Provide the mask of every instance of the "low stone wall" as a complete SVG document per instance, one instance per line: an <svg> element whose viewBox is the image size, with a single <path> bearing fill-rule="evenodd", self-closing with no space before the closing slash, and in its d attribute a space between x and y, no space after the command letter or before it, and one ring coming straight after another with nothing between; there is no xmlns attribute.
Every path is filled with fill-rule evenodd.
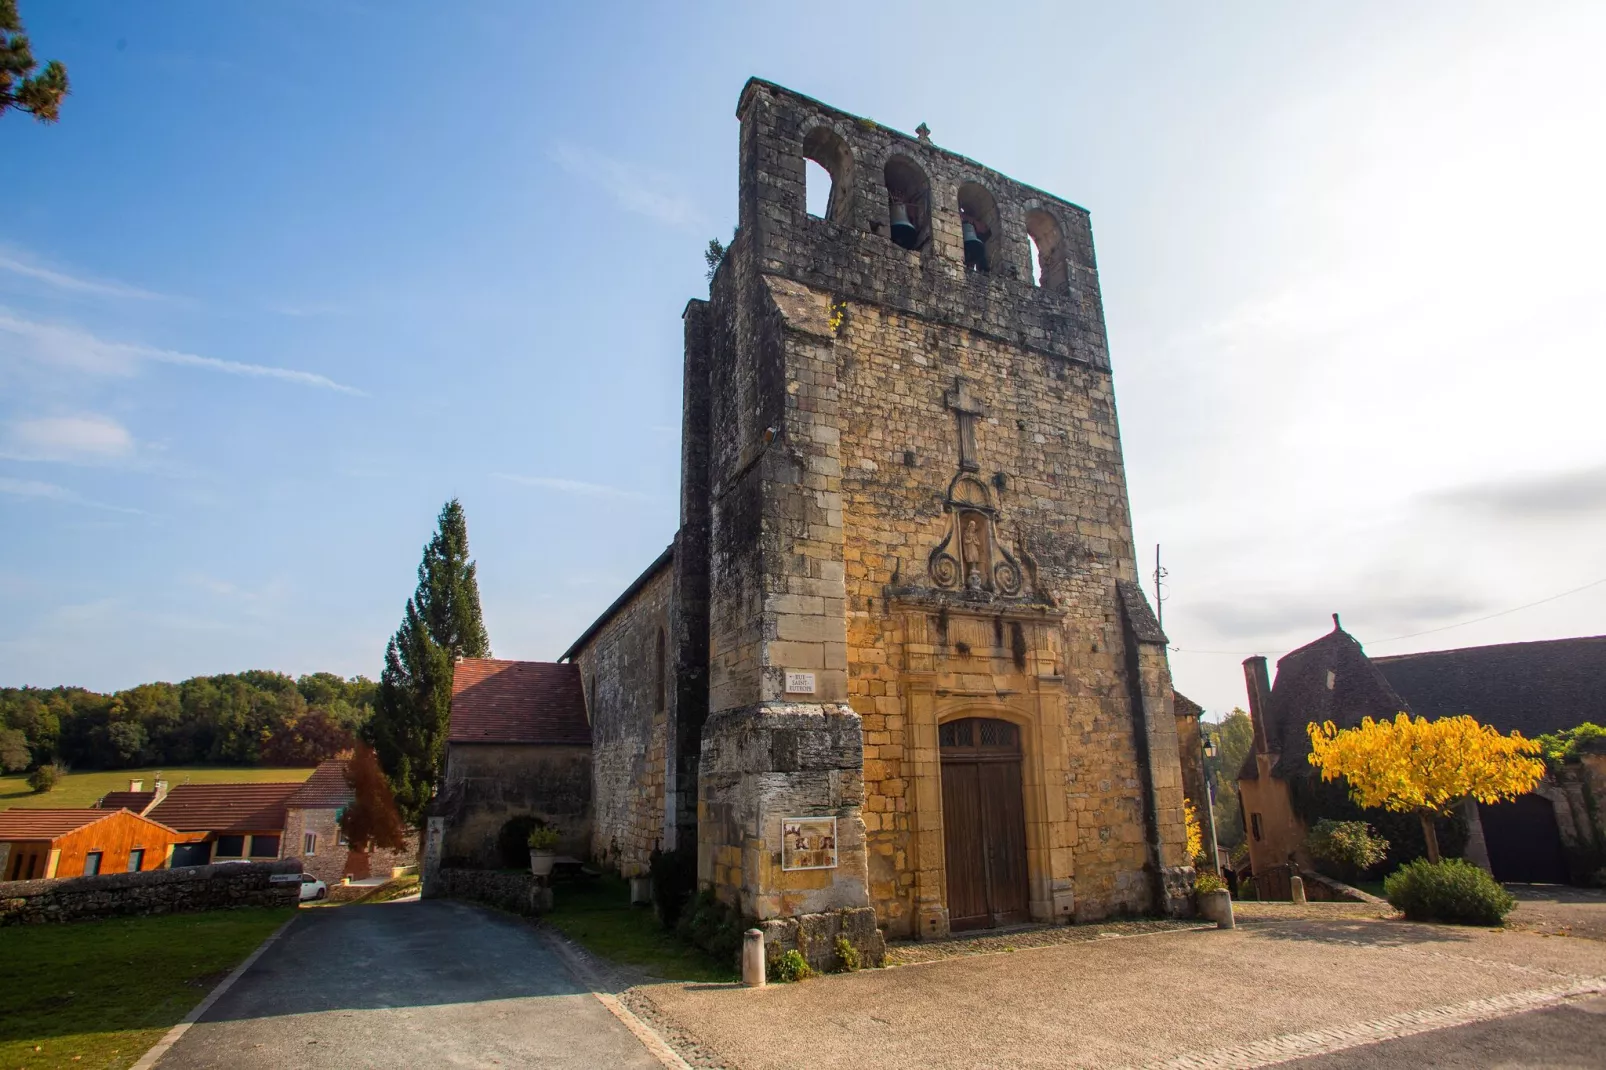
<svg viewBox="0 0 1606 1070"><path fill-rule="evenodd" d="M885 945L883 935L877 927L874 908L861 907L768 920L756 925L764 934L766 962L773 962L789 950L799 950L815 972L835 972L841 968L836 943L838 936L845 937L858 953L861 968L880 967L885 959Z"/></svg>
<svg viewBox="0 0 1606 1070"><path fill-rule="evenodd" d="M269 862L213 865L61 879L0 882L0 925L76 921L107 917L192 912L241 907L294 907L300 900L300 860L290 859ZM272 881L274 875L293 876L293 880Z"/></svg>
<svg viewBox="0 0 1606 1070"><path fill-rule="evenodd" d="M1301 874L1305 887L1308 901L1352 902L1388 905L1386 900L1336 880L1308 870L1302 870Z"/></svg>
<svg viewBox="0 0 1606 1070"><path fill-rule="evenodd" d="M528 872L498 871L443 867L438 872L438 880L430 882L427 898L449 898L481 902L516 914L535 916L551 909L551 891Z"/></svg>

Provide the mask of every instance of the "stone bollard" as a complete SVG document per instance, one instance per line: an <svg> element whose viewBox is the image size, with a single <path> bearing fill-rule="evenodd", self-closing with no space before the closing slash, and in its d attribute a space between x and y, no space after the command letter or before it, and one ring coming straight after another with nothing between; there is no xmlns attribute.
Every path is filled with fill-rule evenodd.
<svg viewBox="0 0 1606 1070"><path fill-rule="evenodd" d="M1198 897L1199 913L1205 918L1216 922L1219 929L1231 929L1235 928L1230 893L1224 889L1220 891L1200 893Z"/></svg>
<svg viewBox="0 0 1606 1070"><path fill-rule="evenodd" d="M1303 879L1299 876L1295 875L1290 877L1291 903L1298 905L1305 905L1307 902Z"/></svg>
<svg viewBox="0 0 1606 1070"><path fill-rule="evenodd" d="M651 877L647 875L630 877L630 900L632 906L650 906L652 902L652 894Z"/></svg>
<svg viewBox="0 0 1606 1070"><path fill-rule="evenodd" d="M743 984L750 987L761 987L767 984L764 935L761 930L755 928L745 931L741 959L741 975Z"/></svg>

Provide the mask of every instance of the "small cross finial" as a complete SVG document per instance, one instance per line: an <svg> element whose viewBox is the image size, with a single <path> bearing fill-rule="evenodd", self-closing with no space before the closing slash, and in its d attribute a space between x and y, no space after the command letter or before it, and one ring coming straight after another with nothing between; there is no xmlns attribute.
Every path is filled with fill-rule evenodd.
<svg viewBox="0 0 1606 1070"><path fill-rule="evenodd" d="M930 135L930 130L926 123L922 121L916 129L916 134L919 141L923 144L931 144Z"/></svg>

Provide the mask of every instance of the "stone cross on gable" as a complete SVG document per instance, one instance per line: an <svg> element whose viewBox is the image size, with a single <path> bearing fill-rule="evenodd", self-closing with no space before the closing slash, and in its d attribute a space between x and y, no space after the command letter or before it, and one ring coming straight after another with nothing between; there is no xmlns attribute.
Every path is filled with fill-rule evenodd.
<svg viewBox="0 0 1606 1070"><path fill-rule="evenodd" d="M961 377L956 377L954 389L946 394L946 405L955 412L959 426L960 468L965 471L979 471L975 433L975 420L984 414L982 407L970 392L968 383Z"/></svg>

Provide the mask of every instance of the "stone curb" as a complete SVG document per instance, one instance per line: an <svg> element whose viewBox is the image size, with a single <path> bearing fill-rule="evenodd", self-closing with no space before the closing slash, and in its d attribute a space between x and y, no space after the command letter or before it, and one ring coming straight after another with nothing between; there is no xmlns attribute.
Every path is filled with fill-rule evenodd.
<svg viewBox="0 0 1606 1070"><path fill-rule="evenodd" d="M612 1015L628 1028L659 1063L670 1070L692 1070L688 1063L648 1024L636 1015L613 994L603 991L606 987L588 962L562 937L549 928L539 927L537 932L571 972Z"/></svg>
<svg viewBox="0 0 1606 1070"><path fill-rule="evenodd" d="M177 1024L170 1029L156 1044L131 1066L129 1070L151 1070L166 1053L200 1017L204 1015L260 957L270 945L280 938L300 915L293 915L265 939L260 945Z"/></svg>

